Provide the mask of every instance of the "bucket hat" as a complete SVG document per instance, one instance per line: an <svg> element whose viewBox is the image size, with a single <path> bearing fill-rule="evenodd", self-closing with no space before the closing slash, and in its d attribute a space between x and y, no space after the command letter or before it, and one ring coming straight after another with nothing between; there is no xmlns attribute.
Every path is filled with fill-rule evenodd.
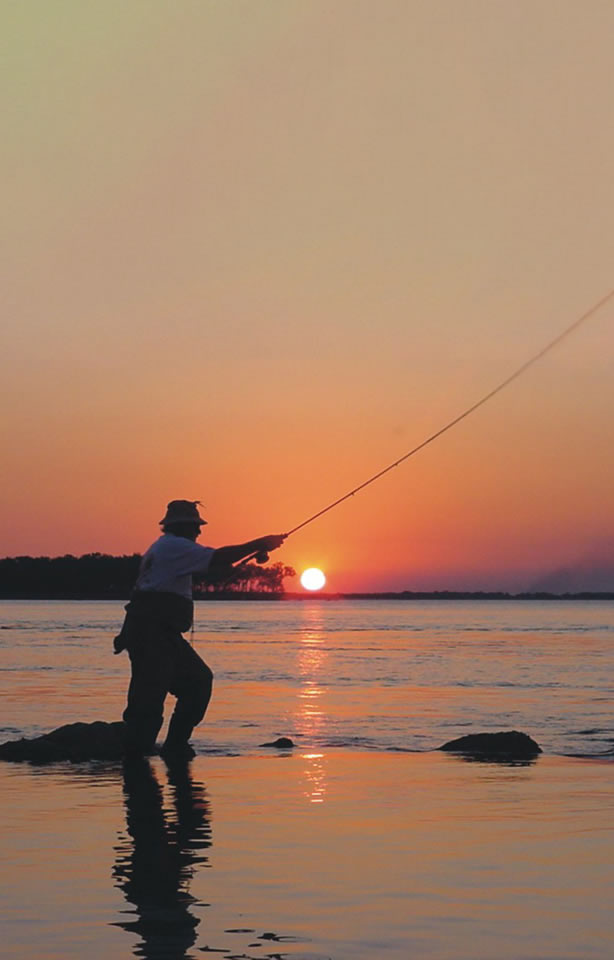
<svg viewBox="0 0 614 960"><path fill-rule="evenodd" d="M174 523L196 523L203 525L207 523L200 515L197 508L200 504L200 501L174 500L168 503L165 515L160 522L160 525Z"/></svg>

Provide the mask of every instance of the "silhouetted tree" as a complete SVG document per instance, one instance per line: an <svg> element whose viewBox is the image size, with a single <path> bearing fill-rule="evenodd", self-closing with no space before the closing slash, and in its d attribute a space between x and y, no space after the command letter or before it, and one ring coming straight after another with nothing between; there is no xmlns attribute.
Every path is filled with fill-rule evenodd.
<svg viewBox="0 0 614 960"><path fill-rule="evenodd" d="M194 593L195 597L218 592L229 593L264 593L279 594L284 592L283 579L295 576L295 570L291 567L278 562L269 566L247 563L234 567L230 575L216 580L207 580L195 585Z"/></svg>

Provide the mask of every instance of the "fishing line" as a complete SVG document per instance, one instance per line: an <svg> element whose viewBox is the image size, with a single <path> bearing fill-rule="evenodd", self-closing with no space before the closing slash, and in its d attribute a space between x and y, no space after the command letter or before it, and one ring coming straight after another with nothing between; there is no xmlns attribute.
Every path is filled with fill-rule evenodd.
<svg viewBox="0 0 614 960"><path fill-rule="evenodd" d="M614 297L614 288L597 302L534 355L480 399L402 456L348 492L288 531L286 537L301 529L368 486L414 455L469 416L503 390L522 375L534 364L544 357Z"/></svg>

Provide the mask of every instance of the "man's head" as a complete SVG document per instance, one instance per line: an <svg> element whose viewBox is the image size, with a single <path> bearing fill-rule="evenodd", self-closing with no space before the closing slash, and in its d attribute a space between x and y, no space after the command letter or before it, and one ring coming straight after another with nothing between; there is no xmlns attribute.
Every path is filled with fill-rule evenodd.
<svg viewBox="0 0 614 960"><path fill-rule="evenodd" d="M201 532L201 526L207 523L200 515L197 508L201 501L175 500L168 503L166 513L160 522L164 533L169 533L195 541Z"/></svg>

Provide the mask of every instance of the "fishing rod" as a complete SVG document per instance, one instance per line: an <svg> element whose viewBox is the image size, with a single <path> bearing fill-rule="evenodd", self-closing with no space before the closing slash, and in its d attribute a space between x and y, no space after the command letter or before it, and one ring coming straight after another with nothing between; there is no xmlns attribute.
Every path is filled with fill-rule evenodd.
<svg viewBox="0 0 614 960"><path fill-rule="evenodd" d="M544 357L610 301L614 296L614 289L612 289L536 353L523 363L502 381L478 400L406 453L343 495L295 526L286 533L286 538L311 523L370 485L430 444L481 407L521 376L532 366ZM266 562L268 556L262 552L258 552L246 559L260 558L257 562Z"/></svg>

